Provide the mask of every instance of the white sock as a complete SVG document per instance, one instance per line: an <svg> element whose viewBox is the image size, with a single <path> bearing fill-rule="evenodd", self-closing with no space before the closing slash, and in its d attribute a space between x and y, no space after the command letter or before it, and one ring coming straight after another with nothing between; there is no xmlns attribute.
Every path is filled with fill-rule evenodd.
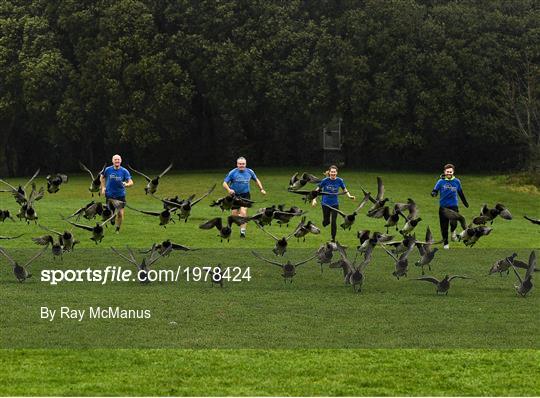
<svg viewBox="0 0 540 398"><path fill-rule="evenodd" d="M244 234L246 231L246 229L245 228L241 228L240 231L240 232Z"/></svg>

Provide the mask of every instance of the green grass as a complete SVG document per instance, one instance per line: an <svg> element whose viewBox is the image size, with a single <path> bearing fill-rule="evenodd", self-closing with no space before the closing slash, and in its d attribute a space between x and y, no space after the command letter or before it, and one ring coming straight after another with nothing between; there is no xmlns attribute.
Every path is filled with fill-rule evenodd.
<svg viewBox="0 0 540 398"><path fill-rule="evenodd" d="M471 208L461 210L470 220L484 203L504 202L512 212L514 221L495 220L494 231L471 249L455 242L450 251L438 251L431 274L440 277L447 273L467 274L475 280L457 280L447 296L435 296L434 285L409 280L421 274L412 264L409 276L398 281L391 275L392 263L384 252L377 248L362 293L356 294L343 283L339 270L320 270L314 262L300 266L292 284L283 284L278 268L257 260L250 253L251 248L272 259L270 238L250 224L247 239L240 240L236 228L230 242L220 242L216 231L202 231L196 226L204 220L222 214L206 199L194 208L191 220L159 228L157 220L129 210L120 235L108 231L101 245L96 246L82 230L75 231L82 242L73 253L66 253L63 262L53 260L48 252L33 267L34 277L22 284L16 282L10 269L4 265L0 272L1 302L0 359L6 377L0 388L0 395L22 394L43 395L532 395L540 394L539 383L531 367L538 369L540 347L538 308L540 297L535 289L525 300L516 296L513 287L515 275L485 277L492 262L516 251L524 261L532 248L539 248L540 228L523 220L522 215L540 216L539 193L505 185L503 179L484 176L462 176L462 182ZM109 264L129 268L129 264L114 256L108 247L146 248L166 238L201 250L188 253L174 253L156 264L156 269L222 264L250 268L252 280L226 284L224 289L212 288L208 282L153 283L144 287L135 282L100 285L93 283L67 283L51 286L38 280L41 269L104 268ZM383 177L388 197L399 202L411 197L418 203L423 220L416 232L422 237L428 224L438 239L438 201L429 196L437 176L408 173L347 172L341 175L354 195L361 196L359 184L375 192L377 174ZM48 195L36 205L41 224L58 229L66 227L58 214L68 214L89 201L86 177L73 177L56 195ZM81 309L97 305L152 310L152 318L145 320L61 320L50 322L38 318L41 305L56 308L63 305ZM264 197L256 191L253 196L262 207L277 202L309 209L308 218L320 226L321 210L304 205L300 198L285 191L292 170L256 169L269 194ZM214 182L219 184L210 198L220 198L223 172L193 172L165 176L159 187L161 196L203 194ZM7 221L0 225L0 235L28 234L21 239L0 243L23 260L39 249L29 239L44 233L37 226ZM328 229L319 236L309 235L306 242L291 241L285 259L304 259L329 237ZM338 240L352 249L357 245L356 231L360 229L382 230L382 221L361 216L351 231L338 231ZM136 185L128 191L128 203L138 209L159 210L160 202L144 195L142 179L135 178ZM16 210L15 202L8 194L1 194L0 209ZM269 230L278 235L290 234L297 220L288 227L271 226ZM341 198L341 209L353 210L359 202ZM419 256L415 251L411 263ZM513 377L516 383L505 382Z"/></svg>
<svg viewBox="0 0 540 398"><path fill-rule="evenodd" d="M3 371L1 394L6 395L127 395L244 395L253 396L273 395L354 396L359 395L380 396L384 395L535 396L540 392L539 370L540 354L534 350L299 350L241 350L5 350L0 360Z"/></svg>

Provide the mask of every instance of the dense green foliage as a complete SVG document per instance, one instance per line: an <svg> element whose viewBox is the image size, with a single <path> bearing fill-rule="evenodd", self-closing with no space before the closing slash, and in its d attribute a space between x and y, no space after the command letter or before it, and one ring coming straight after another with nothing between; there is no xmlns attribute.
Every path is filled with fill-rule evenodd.
<svg viewBox="0 0 540 398"><path fill-rule="evenodd" d="M6 0L0 6L0 167L10 175L29 173L38 165L53 170L76 169L78 158L96 168L116 150L128 155L139 167L162 166L164 159L174 159L179 167L222 166L240 153L262 164L319 164L321 160L321 127L335 116L342 117L346 160L349 165L436 167L449 160L469 169L531 167L538 164L540 133L538 110L540 94L540 4L533 0L496 1L392 0L337 1L151 0L108 0L94 1Z"/></svg>

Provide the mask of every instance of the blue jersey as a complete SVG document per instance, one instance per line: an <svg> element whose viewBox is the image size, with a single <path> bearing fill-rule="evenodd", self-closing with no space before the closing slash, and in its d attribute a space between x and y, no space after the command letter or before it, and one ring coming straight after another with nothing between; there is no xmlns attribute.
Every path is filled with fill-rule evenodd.
<svg viewBox="0 0 540 398"><path fill-rule="evenodd" d="M242 171L237 168L235 168L228 173L223 181L228 184L230 188L239 194L244 193L250 193L250 180L256 180L257 177L253 170L247 168Z"/></svg>
<svg viewBox="0 0 540 398"><path fill-rule="evenodd" d="M442 178L438 180L433 189L433 191L440 193L440 197L439 201L440 207L447 207L451 206L456 207L458 206L458 194L463 196L461 184L461 181L457 178L454 177L451 179Z"/></svg>
<svg viewBox="0 0 540 398"><path fill-rule="evenodd" d="M319 186L322 192L333 193L339 193L339 188L346 189L343 179L337 177L333 181L330 177L326 177L320 182L318 186ZM321 195L322 197L321 204L330 206L335 207L339 205L338 199L338 195Z"/></svg>
<svg viewBox="0 0 540 398"><path fill-rule="evenodd" d="M104 170L103 175L106 180L106 198L121 198L125 197L125 188L122 182L126 182L132 178L128 170L122 167L115 169L114 166L109 166Z"/></svg>

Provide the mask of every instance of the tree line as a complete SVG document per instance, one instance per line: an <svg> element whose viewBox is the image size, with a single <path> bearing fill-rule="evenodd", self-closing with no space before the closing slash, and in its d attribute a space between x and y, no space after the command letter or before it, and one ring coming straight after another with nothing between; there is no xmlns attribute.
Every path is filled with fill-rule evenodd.
<svg viewBox="0 0 540 398"><path fill-rule="evenodd" d="M303 0L4 0L0 6L0 172L9 175L28 174L39 165L52 172L75 170L79 161L98 168L116 152L121 152L140 168L160 168L171 159L179 167L220 167L230 164L242 154L258 165L319 165L322 161L321 130L331 119L342 118L343 153L349 167L436 169L449 160L466 170L538 169L540 160L540 2L533 0Z"/></svg>

